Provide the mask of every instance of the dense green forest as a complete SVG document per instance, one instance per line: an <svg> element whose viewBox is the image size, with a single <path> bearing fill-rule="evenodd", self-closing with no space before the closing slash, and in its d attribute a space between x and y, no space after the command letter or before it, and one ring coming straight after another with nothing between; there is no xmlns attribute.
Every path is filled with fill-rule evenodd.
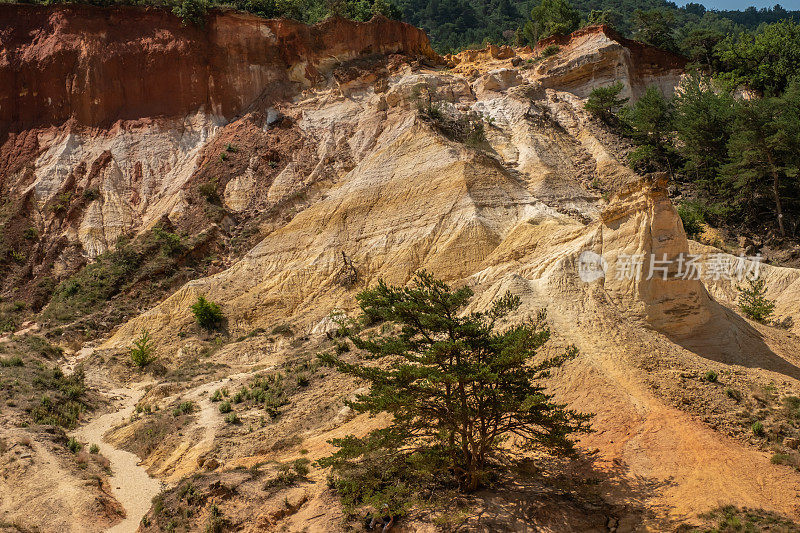
<svg viewBox="0 0 800 533"><path fill-rule="evenodd" d="M728 35L718 40L704 54L697 54L693 72L673 97L667 97L653 86L632 105L620 97L622 84L594 89L585 107L609 126L630 139L636 147L629 155L629 164L640 171L668 171L676 185L688 191L679 210L688 233L696 232L704 221L738 230L738 234L754 234L797 240L800 221L800 76L800 24L786 20L759 26L757 30ZM748 90L748 97L743 97L742 89Z"/></svg>
<svg viewBox="0 0 800 533"><path fill-rule="evenodd" d="M523 34L524 27L531 18L532 11L542 4L556 4L560 3L535 0L526 0L514 2L510 0L486 0L480 3L473 0L396 0L405 20L427 31L435 47L440 53L453 52L468 47L478 46L488 41L497 44L530 44ZM661 22L669 27L675 41L680 44L686 36L699 30L727 33L753 29L764 23L770 23L793 17L800 21L800 11L788 11L779 6L767 9L750 8L744 11L708 11L699 3L690 3L680 9L675 3L662 0L573 0L572 7L577 13L577 26L595 22L606 22L626 36L636 38L637 24L643 12L651 18L659 18Z"/></svg>
<svg viewBox="0 0 800 533"><path fill-rule="evenodd" d="M608 23L623 35L646 41L687 54L703 52L699 49L708 45L709 39L754 29L763 24L793 18L800 21L800 11L788 11L778 5L768 9L749 8L743 11L708 11L701 4L691 3L679 8L675 3L664 0L574 0L570 3L562 0L256 0L16 0L31 3L49 4L74 2L96 5L160 5L171 10L189 22L201 23L206 10L213 7L229 7L268 18L283 16L308 23L315 23L333 14L360 21L368 20L375 14L404 20L425 30L439 53L449 53L491 42L497 44L533 44L534 39L543 37L543 32L534 28L537 13L559 11L563 19L549 29L566 32L591 23ZM648 33L647 28L657 28L655 33Z"/></svg>

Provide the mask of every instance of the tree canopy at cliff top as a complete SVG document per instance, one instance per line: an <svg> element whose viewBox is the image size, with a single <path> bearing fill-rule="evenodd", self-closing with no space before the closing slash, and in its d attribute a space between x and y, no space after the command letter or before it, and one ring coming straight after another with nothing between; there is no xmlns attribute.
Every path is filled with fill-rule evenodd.
<svg viewBox="0 0 800 533"><path fill-rule="evenodd" d="M524 27L531 18L532 11L543 4L559 4L560 2L533 0L516 1L504 0L394 0L403 13L403 19L425 30L430 37L435 48L441 53L457 51L469 47L479 46L488 41L497 44L517 44ZM764 23L770 23L790 18L800 21L800 11L788 11L779 6L768 9L748 9L744 11L709 11L700 4L692 3L680 8L675 3L662 0L572 0L571 7L576 11L580 25L596 22L608 22L624 35L634 38L637 25L637 12L659 11L670 25L676 41L680 42L683 34L691 33L696 26L718 29L725 33L755 28Z"/></svg>
<svg viewBox="0 0 800 533"><path fill-rule="evenodd" d="M376 14L406 21L425 30L439 53L449 53L491 42L497 44L523 44L531 38L524 33L525 26L530 24L533 13L560 9L565 15L564 4L575 13L573 27L600 22L611 24L620 34L641 39L642 16L651 27L674 41L676 50L684 52L716 34L728 35L790 18L800 21L800 11L787 11L779 5L768 9L749 8L743 11L709 11L701 4L691 3L679 8L675 3L662 0L574 0L570 3L563 0L246 0L77 0L73 3L103 6L118 5L161 5L189 22L200 23L207 8L230 7L267 18L286 17L308 23L316 23L333 14L364 22ZM52 5L62 2L52 0L30 0L31 3ZM560 31L570 27L558 27Z"/></svg>

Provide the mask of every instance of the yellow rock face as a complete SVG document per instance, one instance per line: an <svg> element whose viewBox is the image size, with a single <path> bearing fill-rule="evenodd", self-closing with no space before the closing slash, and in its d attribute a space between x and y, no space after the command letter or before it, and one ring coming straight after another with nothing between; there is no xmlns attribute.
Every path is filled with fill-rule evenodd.
<svg viewBox="0 0 800 533"><path fill-rule="evenodd" d="M380 110L382 100L367 90L355 102L326 95L302 102L300 126L309 134L325 131L330 146L348 145L356 165L324 187L301 213L276 230L231 268L214 276L189 283L163 303L123 326L106 345L122 348L143 328L156 335L163 350L175 348L174 330L192 323L189 307L199 293L222 303L233 333L290 321L311 329L336 308L353 309L355 292L382 279L403 285L416 270L426 269L449 281L474 285L479 291L511 276L548 288L549 298L595 298L598 291L629 319L672 335L687 335L710 319L710 300L701 282L676 279L617 279L612 270L593 284L578 279L578 262L582 252L590 250L614 265L622 253L676 257L690 250L679 219L666 194L664 178L636 176L622 164L599 136L583 110L580 98L519 81L508 88L485 91L478 97L445 90L462 83L458 76L408 71L387 88L390 94L402 95L389 110ZM451 94L438 100L442 114L481 116L485 133L478 143L463 143L448 137L436 122L419 115L413 104L420 94ZM268 196L276 202L310 180L289 164L274 181ZM244 175L229 181L224 200L232 207L248 205L246 183L259 177ZM347 131L350 125L357 134L343 140L330 130ZM354 266L355 278L343 284L342 271ZM605 201L596 188L597 183L607 184Z"/></svg>

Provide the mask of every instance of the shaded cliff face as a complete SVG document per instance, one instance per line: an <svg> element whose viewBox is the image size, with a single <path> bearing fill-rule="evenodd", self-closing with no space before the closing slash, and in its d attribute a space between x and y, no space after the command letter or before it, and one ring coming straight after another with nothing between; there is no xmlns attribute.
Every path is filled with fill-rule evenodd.
<svg viewBox="0 0 800 533"><path fill-rule="evenodd" d="M177 17L161 9L125 8L104 9L85 6L50 7L0 4L0 50L0 140L6 132L60 124L73 118L77 125L105 128L120 120L181 117L199 111L229 119L242 112L259 96L274 101L321 80L321 73L336 63L366 54L399 53L436 59L425 33L410 25L378 17L367 24L334 18L312 27L288 20L266 20L242 14L211 12L202 28L182 23Z"/></svg>

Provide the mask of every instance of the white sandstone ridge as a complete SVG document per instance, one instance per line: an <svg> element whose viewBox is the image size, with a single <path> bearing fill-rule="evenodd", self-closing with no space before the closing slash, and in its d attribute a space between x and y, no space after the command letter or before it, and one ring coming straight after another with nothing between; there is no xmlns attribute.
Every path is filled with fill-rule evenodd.
<svg viewBox="0 0 800 533"><path fill-rule="evenodd" d="M95 257L114 246L120 236L135 230L148 228L164 214L177 218L186 207L183 188L196 169L201 150L224 122L221 118L198 113L181 120L164 120L153 123L121 125L107 132L88 130L74 132L48 129L38 135L39 145L47 147L28 169L11 178L10 195L21 197L33 191L35 203L43 210L43 224L50 225L49 233L62 231L68 239L79 242L88 257ZM75 196L78 192L85 193L87 205L76 225L59 226L59 221L47 221L46 204L59 201L59 195ZM33 182L29 183L28 172L33 173Z"/></svg>

